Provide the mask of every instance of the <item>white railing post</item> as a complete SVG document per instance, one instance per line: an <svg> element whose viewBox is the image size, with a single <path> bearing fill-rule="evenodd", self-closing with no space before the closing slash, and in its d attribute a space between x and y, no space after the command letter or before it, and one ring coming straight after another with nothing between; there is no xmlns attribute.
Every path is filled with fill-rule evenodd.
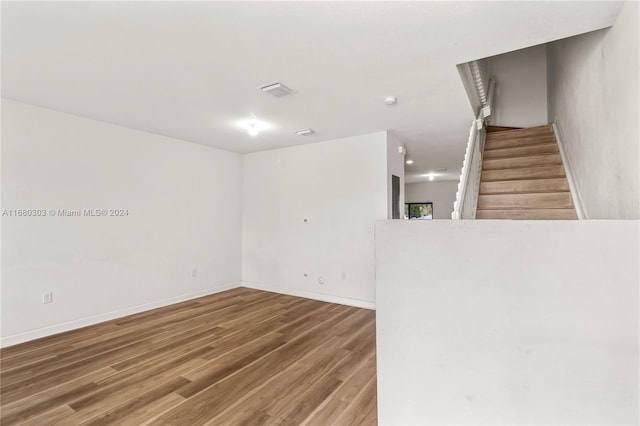
<svg viewBox="0 0 640 426"><path fill-rule="evenodd" d="M477 122L475 119L472 123L469 133L469 137L462 168L461 171L461 177L458 185L458 189L454 206L454 210L452 213L452 219L463 219L462 214L468 186L468 181L470 174L471 165L473 161L474 154L474 150L478 133L477 130Z"/></svg>
<svg viewBox="0 0 640 426"><path fill-rule="evenodd" d="M495 91L495 81L491 78L486 93L486 100L476 118L472 123L469 134L469 137L464 159L454 207L451 218L455 220L466 219L475 219L478 199L482 165L482 153L484 149L484 142L486 131L483 130L488 120L491 113L491 107Z"/></svg>

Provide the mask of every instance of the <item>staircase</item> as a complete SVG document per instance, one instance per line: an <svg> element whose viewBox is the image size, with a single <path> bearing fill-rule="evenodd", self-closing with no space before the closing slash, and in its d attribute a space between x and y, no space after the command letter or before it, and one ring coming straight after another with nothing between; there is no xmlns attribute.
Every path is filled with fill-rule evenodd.
<svg viewBox="0 0 640 426"><path fill-rule="evenodd" d="M486 136L482 164L479 193L476 214L476 219L577 219L562 160L551 125L520 129L489 128Z"/></svg>

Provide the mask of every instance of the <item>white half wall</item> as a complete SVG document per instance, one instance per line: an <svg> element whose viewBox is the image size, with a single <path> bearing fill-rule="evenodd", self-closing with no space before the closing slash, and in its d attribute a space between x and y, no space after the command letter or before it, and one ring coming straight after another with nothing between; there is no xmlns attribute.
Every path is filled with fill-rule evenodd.
<svg viewBox="0 0 640 426"><path fill-rule="evenodd" d="M640 136L638 123L640 90L639 47L639 2L626 1L612 28L598 31L550 43L548 47L549 121L556 123L583 205L587 219L640 219Z"/></svg>
<svg viewBox="0 0 640 426"><path fill-rule="evenodd" d="M19 217L2 214L2 279L1 320L2 345L8 345L238 286L241 282L241 155L3 99L2 104L2 210L23 209L44 209L47 217ZM125 209L129 215L120 217L59 216L58 209ZM43 304L43 292L53 292L53 303Z"/></svg>
<svg viewBox="0 0 640 426"><path fill-rule="evenodd" d="M496 84L496 89L490 124L500 126L529 127L547 124L547 79L546 46L540 45L488 58L484 61L491 76L495 78Z"/></svg>
<svg viewBox="0 0 640 426"><path fill-rule="evenodd" d="M243 225L243 283L251 287L365 307L375 307L374 222L387 217L387 132L370 134L295 147L248 154L244 156Z"/></svg>
<svg viewBox="0 0 640 426"><path fill-rule="evenodd" d="M376 226L377 342L378 378L378 417L380 425L451 425L638 424L639 418L639 241L640 221L440 221L380 221Z"/></svg>
<svg viewBox="0 0 640 426"><path fill-rule="evenodd" d="M458 181L433 181L431 182L410 183L405 186L405 197L407 203L424 202L433 202L433 219L450 219L456 197Z"/></svg>

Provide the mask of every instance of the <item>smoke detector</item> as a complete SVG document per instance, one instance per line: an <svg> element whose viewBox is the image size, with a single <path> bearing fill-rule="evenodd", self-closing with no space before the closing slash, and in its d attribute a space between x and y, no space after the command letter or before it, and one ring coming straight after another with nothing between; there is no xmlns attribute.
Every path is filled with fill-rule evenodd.
<svg viewBox="0 0 640 426"><path fill-rule="evenodd" d="M261 87L259 88L265 93L271 94L276 97L281 97L289 94L293 91L283 84L278 82L274 82Z"/></svg>
<svg viewBox="0 0 640 426"><path fill-rule="evenodd" d="M394 96L388 96L384 98L384 103L387 105L393 105L397 104L397 98Z"/></svg>

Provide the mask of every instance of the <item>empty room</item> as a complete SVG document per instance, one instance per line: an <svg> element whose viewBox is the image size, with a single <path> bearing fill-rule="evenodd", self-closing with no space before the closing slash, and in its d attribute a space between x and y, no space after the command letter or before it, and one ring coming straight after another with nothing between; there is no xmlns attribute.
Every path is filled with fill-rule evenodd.
<svg viewBox="0 0 640 426"><path fill-rule="evenodd" d="M1 1L0 425L312 425L640 425L640 220L639 1L290 1Z"/></svg>

